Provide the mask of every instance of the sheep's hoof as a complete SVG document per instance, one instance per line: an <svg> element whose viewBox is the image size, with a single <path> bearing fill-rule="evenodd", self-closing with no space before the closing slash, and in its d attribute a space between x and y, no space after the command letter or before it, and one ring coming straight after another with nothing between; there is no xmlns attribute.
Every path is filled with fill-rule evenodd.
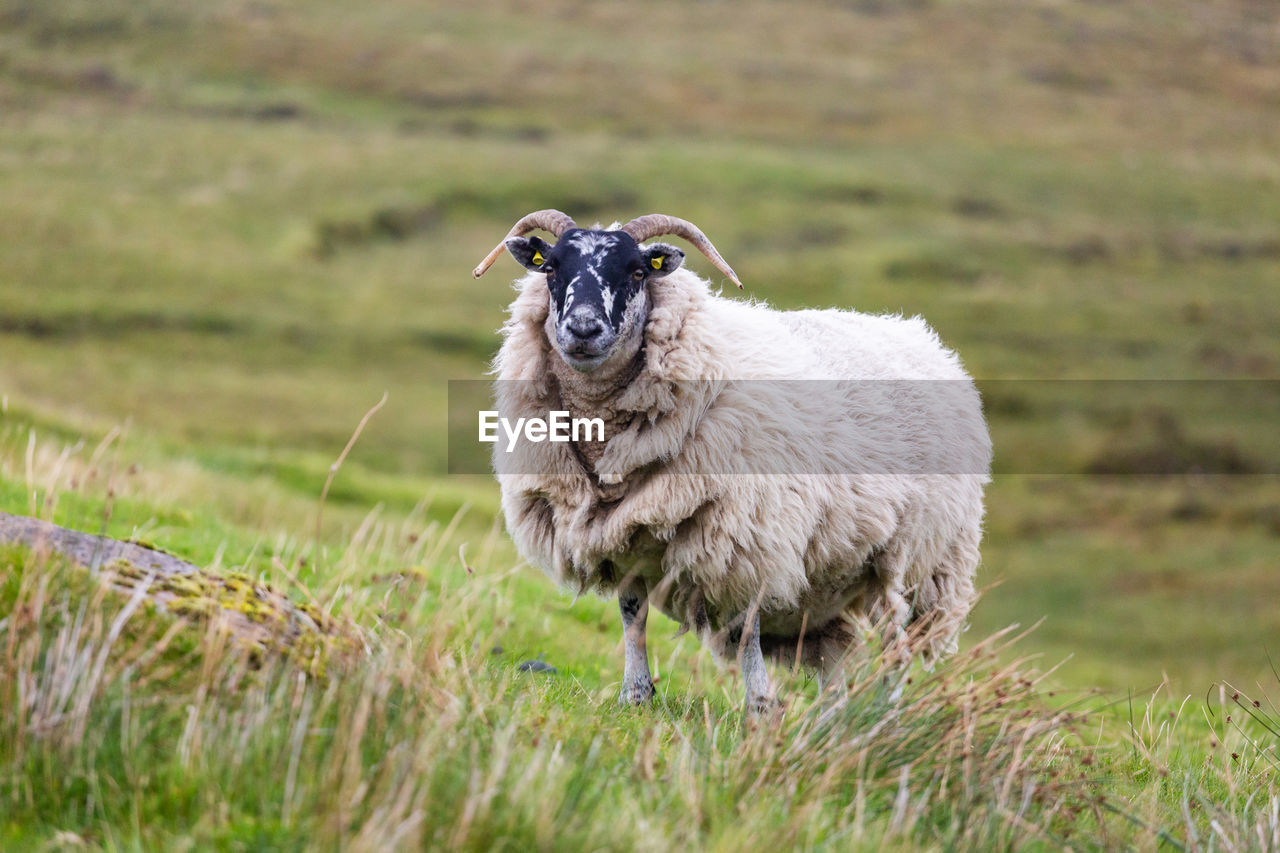
<svg viewBox="0 0 1280 853"><path fill-rule="evenodd" d="M630 684L624 684L620 692L619 701L620 705L639 705L649 702L653 697L655 693L652 681L647 679Z"/></svg>
<svg viewBox="0 0 1280 853"><path fill-rule="evenodd" d="M748 697L746 703L746 710L749 718L759 721L765 720L780 719L784 710L783 702L772 696L761 696L759 697Z"/></svg>

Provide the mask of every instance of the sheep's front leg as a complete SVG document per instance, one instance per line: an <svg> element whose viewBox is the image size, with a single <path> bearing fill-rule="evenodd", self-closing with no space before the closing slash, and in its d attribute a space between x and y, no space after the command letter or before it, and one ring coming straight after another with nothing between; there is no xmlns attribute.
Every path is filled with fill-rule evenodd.
<svg viewBox="0 0 1280 853"><path fill-rule="evenodd" d="M778 707L763 656L760 641L760 621L758 611L751 611L743 630L736 639L738 651L738 659L745 687L745 702L748 713L754 716L764 715ZM735 639L731 633L731 641Z"/></svg>
<svg viewBox="0 0 1280 853"><path fill-rule="evenodd" d="M646 625L648 608L647 587L643 580L632 578L624 581L619 590L619 605L622 618L625 659L624 676L620 694L620 703L637 705L648 701L654 696L654 687L647 660L646 641Z"/></svg>

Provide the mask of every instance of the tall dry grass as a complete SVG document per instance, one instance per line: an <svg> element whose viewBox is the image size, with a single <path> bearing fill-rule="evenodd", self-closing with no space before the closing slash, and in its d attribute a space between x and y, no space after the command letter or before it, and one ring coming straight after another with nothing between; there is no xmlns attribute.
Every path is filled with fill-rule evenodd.
<svg viewBox="0 0 1280 853"><path fill-rule="evenodd" d="M278 541L276 566L297 594L339 623L360 626L359 652L336 660L319 676L285 656L253 653L210 619L177 620L150 605L143 584L124 594L110 579L18 547L0 552L0 847L81 843L100 848L205 846L377 850L447 847L453 849L893 848L932 849L1094 848L1124 845L1212 850L1264 849L1276 839L1275 715L1247 704L1260 719L1214 723L1224 751L1206 761L1185 751L1177 732L1188 724L1148 712L1124 739L1104 733L1115 714L1062 708L1046 676L1019 657L1011 630L980 640L930 673L869 648L850 659L843 679L819 689L802 673L778 672L788 707L778 719L753 723L736 705L733 673L700 674L681 685L666 679L652 708L619 709L612 688L583 674L527 675L491 652L513 621L537 622L540 603L523 599L517 573L500 562L496 527L469 558L455 524L429 524L424 511L402 520L374 511L339 545L315 546L311 524ZM309 588L288 568L309 556L324 583ZM36 451L27 456L74 470L74 460ZM599 641L601 665L614 663L614 641Z"/></svg>
<svg viewBox="0 0 1280 853"><path fill-rule="evenodd" d="M519 610L502 575L483 565L453 590L388 594L382 586L346 587L342 615L380 623L368 631L368 652L316 679L280 657L258 662L213 623L189 624L153 612L141 586L128 598L78 568L13 549L5 555L13 604L0 626L0 792L17 823L36 835L63 832L106 846L247 841L383 850L426 845L465 849L594 847L660 849L692 844L722 846L766 839L805 847L835 842L983 847L1061 840L1093 797L1089 784L1068 773L1078 762L1073 715L1046 707L1022 665L998 663L1005 637L991 638L935 673L907 673L870 654L853 664L847 680L812 697L792 678L792 707L778 726L746 723L737 709L697 695L667 695L654 709L624 712L562 682L534 681L493 663L484 626L493 607Z"/></svg>

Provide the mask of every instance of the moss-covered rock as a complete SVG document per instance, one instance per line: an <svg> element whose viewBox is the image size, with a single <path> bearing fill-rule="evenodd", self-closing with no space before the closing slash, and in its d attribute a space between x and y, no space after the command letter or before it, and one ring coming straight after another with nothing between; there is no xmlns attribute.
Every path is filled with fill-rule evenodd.
<svg viewBox="0 0 1280 853"><path fill-rule="evenodd" d="M323 676L334 658L354 654L361 646L355 626L334 617L312 603L296 603L277 588L240 572L217 572L194 565L147 545L117 540L76 531L34 519L0 512L0 543L20 544L35 551L57 554L95 574L127 595L142 589L158 610L227 632L249 650L251 660L260 661L264 655L279 654L289 658L315 676Z"/></svg>

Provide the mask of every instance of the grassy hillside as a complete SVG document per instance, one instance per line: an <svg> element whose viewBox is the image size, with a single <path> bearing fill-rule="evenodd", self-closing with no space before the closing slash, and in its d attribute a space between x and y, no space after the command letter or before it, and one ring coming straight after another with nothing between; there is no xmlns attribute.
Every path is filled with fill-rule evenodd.
<svg viewBox="0 0 1280 853"><path fill-rule="evenodd" d="M576 763L609 774L654 742L659 765L644 764L604 798L613 803L733 749L735 684L687 640L655 640L660 670L684 682L655 715L619 716L609 706L621 668L614 608L568 599L524 568L496 526L497 489L484 477L446 477L447 380L483 376L517 269L505 259L484 280L471 269L514 220L530 209L559 206L583 222L664 211L697 221L736 268L752 296L779 306L843 306L924 315L981 381L997 449L981 581L969 647L1009 625L1042 623L1000 660L1036 655L1042 670L1065 660L1028 700L1038 721L1098 687L1106 734L1088 742L1115 747L1163 680L1174 705L1226 683L1276 693L1267 653L1280 656L1280 13L1265 3L0 1L0 509L148 540L199 563L243 568L297 594L353 599L348 616L391 646L389 631L413 648L389 652L359 678L418 671L421 648L457 663L423 670L464 706L499 709L466 735L440 734L463 767L485 731L524 741L544 715ZM0 839L47 839L60 827L101 845L165 844L236 774L232 767L195 772L189 753L164 781L134 781L138 808L162 821L156 835L68 791L44 801L14 751L19 740L1 743L10 802L26 802ZM1187 709L1157 760L1137 749L1108 761L1101 782L1131 816L1167 827L1190 845L1180 813L1204 783L1223 793L1242 780L1204 769L1222 744L1224 711L1208 723ZM840 809L848 793L817 787L810 824L775 813L732 829L721 812L755 789L719 765L699 765L729 787L642 803L671 814L652 846L696 841L723 847L772 825L778 838L804 846L853 831ZM982 833L935 817L891 829L897 767L861 778L885 787L861 830L863 841L962 845L1012 838L995 807ZM382 624L378 577L412 570L431 580L409 597L403 624ZM406 796L468 803L485 784L460 770ZM361 416L388 392L329 491L321 531L316 510L330 468ZM280 805L290 760L276 781L227 807L242 818L258 800ZM254 834L231 817L190 837L253 844ZM523 683L512 667L540 653L560 671L554 680ZM189 811L165 813L161 791L194 773ZM628 845L582 816L579 844ZM263 838L298 844L297 807ZM814 685L794 684L799 697L787 726L800 726ZM33 577L28 555L9 555L10 577ZM1175 791L1174 781L1151 786L1162 768L1197 780ZM514 794L509 814L551 820ZM178 725L160 706L153 744ZM593 753L592 727L621 735ZM419 717L400 732L427 749ZM356 837L355 824L332 828L333 844ZM593 790L587 770L562 792ZM1167 709L1155 702L1146 749Z"/></svg>
<svg viewBox="0 0 1280 853"><path fill-rule="evenodd" d="M512 563L496 532L473 538L458 517L441 526L426 506L402 519L370 513L349 536L312 539L310 526L270 538L245 523L221 529L203 519L233 513L225 477L165 467L164 493L114 445L80 449L0 440L0 472L42 510L80 528L126 531L175 544L203 564L236 566L324 613L330 640L282 655L240 644L192 607L179 619L114 586L118 566L94 575L24 548L0 547L0 848L416 849L739 849L743 846L969 849L1142 846L1267 846L1277 833L1274 706L1252 705L1254 693L1216 693L1204 719L1163 693L1129 700L1064 687L1026 658L1026 639L1009 630L977 640L936 670L902 669L871 653L857 658L845 679L820 691L810 675L779 668L786 710L761 723L742 715L738 675L713 666L688 637L650 636L659 696L645 709L617 707L616 614L602 601L551 602ZM266 481L243 499L270 508L271 519L309 515L297 497ZM553 660L553 673L522 672L518 661ZM352 525L356 517L334 507L327 517ZM198 514L167 509L173 500Z"/></svg>

